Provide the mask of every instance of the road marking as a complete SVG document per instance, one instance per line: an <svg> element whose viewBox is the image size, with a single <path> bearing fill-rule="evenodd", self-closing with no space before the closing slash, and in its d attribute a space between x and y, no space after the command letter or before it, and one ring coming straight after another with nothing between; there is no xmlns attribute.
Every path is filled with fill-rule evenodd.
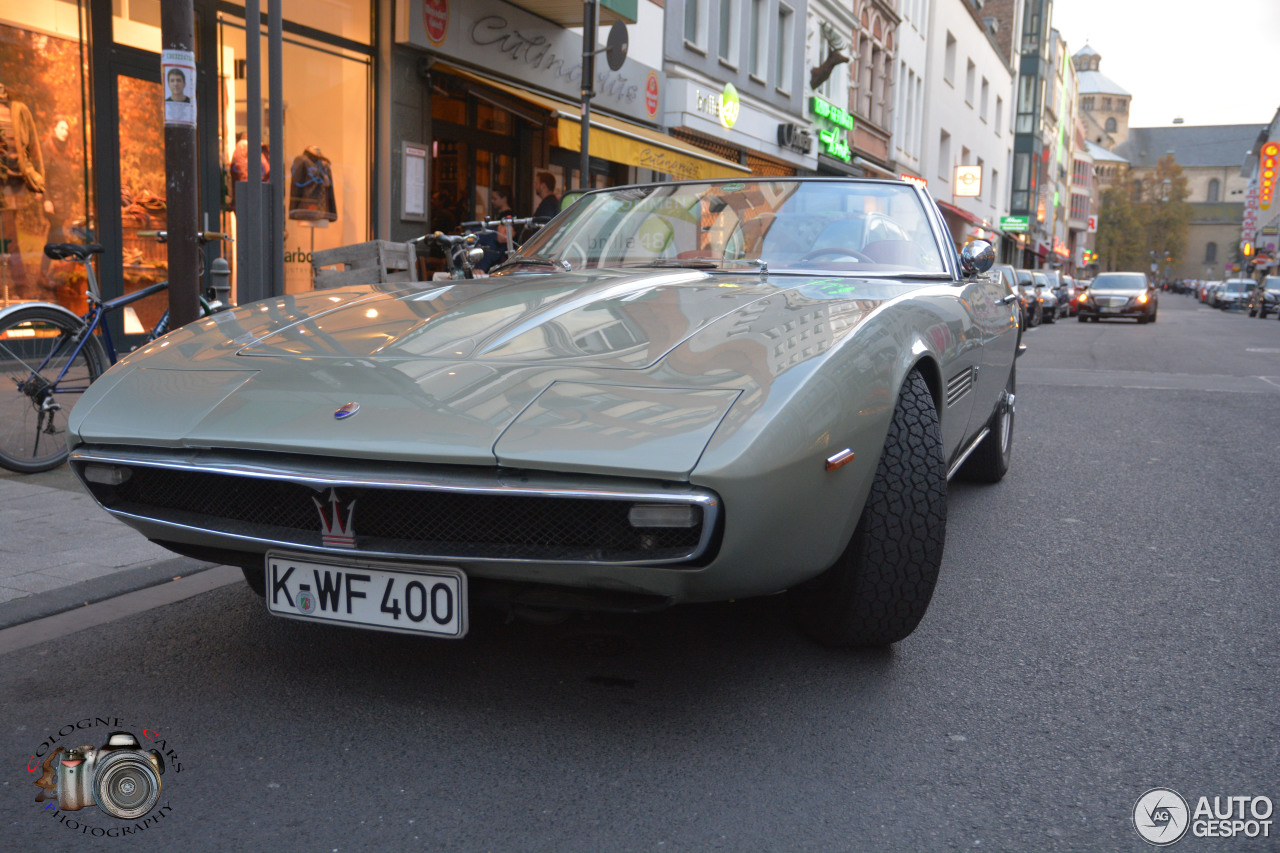
<svg viewBox="0 0 1280 853"><path fill-rule="evenodd" d="M59 638L93 627L145 612L154 608L174 603L243 580L243 574L238 567L219 566L173 581L133 592L0 631L0 655Z"/></svg>
<svg viewBox="0 0 1280 853"><path fill-rule="evenodd" d="M1065 386L1154 390L1203 391L1268 394L1280 391L1280 377L1173 373L1109 370L1097 370L1062 368L1036 368L1019 366L1018 381L1034 385Z"/></svg>
<svg viewBox="0 0 1280 853"><path fill-rule="evenodd" d="M1245 352L1258 353L1262 353L1273 354L1280 353L1280 348L1275 348L1259 347L1257 348L1247 348Z"/></svg>

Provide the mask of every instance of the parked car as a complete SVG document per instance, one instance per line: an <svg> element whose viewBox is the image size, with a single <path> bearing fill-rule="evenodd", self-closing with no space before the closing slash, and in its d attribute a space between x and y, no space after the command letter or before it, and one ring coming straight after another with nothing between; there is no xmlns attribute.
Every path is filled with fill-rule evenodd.
<svg viewBox="0 0 1280 853"><path fill-rule="evenodd" d="M1043 287L1042 283L1037 281L1031 270L1020 268L1017 272L1018 286L1022 308L1027 319L1026 328L1033 328L1042 324L1044 311L1043 301L1041 295Z"/></svg>
<svg viewBox="0 0 1280 853"><path fill-rule="evenodd" d="M109 513L178 553L239 566L274 616L433 636L462 637L473 605L491 603L519 616L589 609L630 611L786 592L795 618L810 637L835 646L883 646L909 636L926 612L942 560L948 479L955 474L996 482L1010 465L1015 396L1016 298L999 278L982 275L995 259L990 244L974 241L956 253L940 210L924 190L905 182L844 179L752 178L630 186L586 192L486 279L351 287L275 297L185 327L132 353L90 386L69 417L72 470ZM907 239L873 239L869 211L888 218Z"/></svg>
<svg viewBox="0 0 1280 853"><path fill-rule="evenodd" d="M1097 322L1102 318L1133 318L1140 324L1156 322L1159 294L1143 272L1109 272L1099 274L1080 296L1078 320Z"/></svg>
<svg viewBox="0 0 1280 853"><path fill-rule="evenodd" d="M1249 303L1249 317L1259 316L1264 320L1270 313L1275 313L1280 317L1280 275L1271 275L1265 277L1252 292Z"/></svg>
<svg viewBox="0 0 1280 853"><path fill-rule="evenodd" d="M1076 316L1078 312L1078 286L1073 277L1063 274L1062 279L1063 286L1060 296L1060 301L1065 302L1067 309L1065 316Z"/></svg>
<svg viewBox="0 0 1280 853"><path fill-rule="evenodd" d="M1225 281L1222 288L1217 292L1214 307L1226 310L1239 308L1243 309L1248 303L1253 291L1258 283L1253 280L1246 278L1233 278Z"/></svg>
<svg viewBox="0 0 1280 853"><path fill-rule="evenodd" d="M1058 298L1049 274L1043 271L1035 270L1032 274L1038 285L1038 295L1042 308L1042 317L1044 323L1055 323L1060 311Z"/></svg>

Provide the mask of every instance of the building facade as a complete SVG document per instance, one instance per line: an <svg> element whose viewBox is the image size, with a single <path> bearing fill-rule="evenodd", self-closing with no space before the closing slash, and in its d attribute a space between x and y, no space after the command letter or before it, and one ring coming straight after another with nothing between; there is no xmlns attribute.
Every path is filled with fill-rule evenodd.
<svg viewBox="0 0 1280 853"><path fill-rule="evenodd" d="M1007 214L1008 173L1014 145L1006 121L1005 95L1013 90L1013 68L997 47L990 26L982 20L972 0L933 0L929 7L922 124L921 176L942 208L957 245L974 238L990 240L1001 251L1000 219Z"/></svg>
<svg viewBox="0 0 1280 853"><path fill-rule="evenodd" d="M1266 125L1178 126L1129 129L1126 140L1117 146L1114 153L1128 161L1126 182L1134 183L1153 173L1161 156L1171 152L1186 177L1192 214L1186 249L1182 262L1167 273L1172 279L1219 279L1228 276L1231 265L1240 263L1239 245L1246 198L1250 184L1250 175L1244 169Z"/></svg>
<svg viewBox="0 0 1280 853"><path fill-rule="evenodd" d="M1109 150L1113 150L1127 139L1131 95L1100 71L1101 54L1087 44L1071 58L1079 78L1080 108L1085 134L1088 140Z"/></svg>

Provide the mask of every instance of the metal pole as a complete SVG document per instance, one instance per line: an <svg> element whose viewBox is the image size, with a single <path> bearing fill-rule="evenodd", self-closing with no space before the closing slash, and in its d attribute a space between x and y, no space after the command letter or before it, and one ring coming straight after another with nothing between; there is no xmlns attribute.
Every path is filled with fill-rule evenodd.
<svg viewBox="0 0 1280 853"><path fill-rule="evenodd" d="M283 234L284 226L283 121L282 22L282 0L268 0L269 106L270 182L272 186L267 245L265 249L270 256L270 287L265 290L268 295L279 296L284 294L284 267Z"/></svg>
<svg viewBox="0 0 1280 853"><path fill-rule="evenodd" d="M594 63L596 47L597 11L597 0L584 0L583 55L581 89L582 108L580 150L581 154L579 184L580 189L589 189L589 136L590 102L593 95L594 75Z"/></svg>
<svg viewBox="0 0 1280 853"><path fill-rule="evenodd" d="M241 214L245 220L239 229L242 239L238 248L239 268L237 275L237 303L242 304L261 299L268 295L264 280L262 221L263 201L261 159L262 127L261 72L261 0L246 0L245 12L246 18L246 106L247 116L248 170L245 196L247 209Z"/></svg>
<svg viewBox="0 0 1280 853"><path fill-rule="evenodd" d="M168 245L169 305L171 326L175 328L194 321L199 315L199 205L196 128L194 124L166 119L164 130ZM161 4L162 49L194 57L194 5L192 0L168 0ZM192 77L190 98L196 98L196 80Z"/></svg>

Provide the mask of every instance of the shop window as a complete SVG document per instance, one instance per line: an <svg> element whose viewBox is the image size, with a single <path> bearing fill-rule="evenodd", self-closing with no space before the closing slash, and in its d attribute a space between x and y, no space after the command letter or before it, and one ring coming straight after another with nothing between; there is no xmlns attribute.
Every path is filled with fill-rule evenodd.
<svg viewBox="0 0 1280 853"><path fill-rule="evenodd" d="M432 121L443 121L465 126L467 122L466 113L466 102L464 98L450 96L441 92L433 93L431 100Z"/></svg>
<svg viewBox="0 0 1280 853"><path fill-rule="evenodd" d="M118 43L157 53L162 50L160 8L161 4L160 0L112 0L112 12L113 38Z"/></svg>
<svg viewBox="0 0 1280 853"><path fill-rule="evenodd" d="M366 241L370 235L370 102L371 61L368 52L359 52L287 32L283 36L283 140L268 139L267 38L262 36L264 145L268 150L280 147L285 197L276 201L284 213L285 292L298 292L312 287L311 252ZM223 14L220 23L220 135L231 183L225 228L234 229L234 179L246 176L245 164L251 156L242 137L248 126L246 81L235 73L245 57L244 20ZM289 17L291 4L285 2L285 17Z"/></svg>
<svg viewBox="0 0 1280 853"><path fill-rule="evenodd" d="M19 151L15 156L22 173L6 179L0 203L0 307L31 299L56 302L78 312L85 308L85 276L80 265L48 260L41 249L46 242L87 242L91 239L92 207L87 189L92 186L92 165L85 153L90 131L83 95L85 75L80 44L79 20L75 3L16 4L5 10L8 20L0 25L0 112L6 107Z"/></svg>
<svg viewBox="0 0 1280 853"><path fill-rule="evenodd" d="M281 13L283 19L315 30L365 44L371 43L372 32L370 0L325 0L321 3L314 0L282 0ZM122 2L136 3L140 0L112 0L118 4ZM264 15L267 11L267 1L263 0L261 10ZM244 9L244 2L234 2L235 6ZM160 0L146 0L158 6Z"/></svg>

